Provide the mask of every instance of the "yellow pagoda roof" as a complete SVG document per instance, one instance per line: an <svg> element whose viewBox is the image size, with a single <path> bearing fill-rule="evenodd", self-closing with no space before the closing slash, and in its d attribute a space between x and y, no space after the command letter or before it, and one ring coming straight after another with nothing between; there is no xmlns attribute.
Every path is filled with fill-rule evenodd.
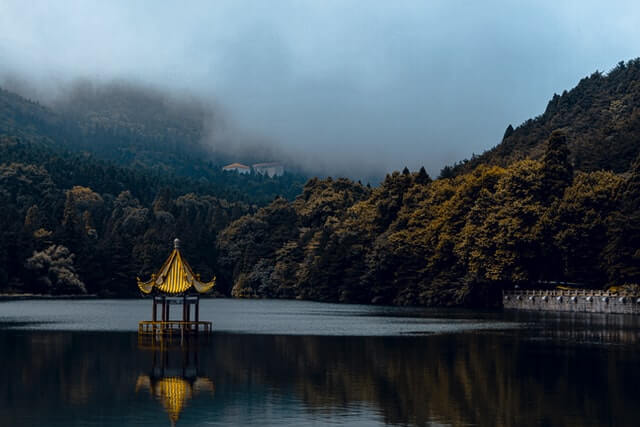
<svg viewBox="0 0 640 427"><path fill-rule="evenodd" d="M150 294L154 288L161 292L168 294L178 294L183 293L193 287L199 293L204 293L209 291L215 286L216 280L215 276L211 281L207 283L200 281L199 275L195 275L187 262L181 255L179 248L180 239L174 239L174 249L157 274L153 274L149 281L144 282L137 278L137 283L140 290L146 294Z"/></svg>

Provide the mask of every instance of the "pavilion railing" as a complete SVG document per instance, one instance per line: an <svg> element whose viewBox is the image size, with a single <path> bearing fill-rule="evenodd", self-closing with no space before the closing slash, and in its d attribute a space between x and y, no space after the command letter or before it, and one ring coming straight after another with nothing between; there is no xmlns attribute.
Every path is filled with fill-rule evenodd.
<svg viewBox="0 0 640 427"><path fill-rule="evenodd" d="M212 327L212 322L206 321L143 321L139 322L138 335L169 335L200 334L202 333L207 334L211 333Z"/></svg>

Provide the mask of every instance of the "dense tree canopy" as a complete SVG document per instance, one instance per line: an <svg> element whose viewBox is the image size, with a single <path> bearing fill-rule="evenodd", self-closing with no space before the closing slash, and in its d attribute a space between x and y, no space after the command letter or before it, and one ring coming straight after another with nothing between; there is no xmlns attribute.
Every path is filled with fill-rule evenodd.
<svg viewBox="0 0 640 427"><path fill-rule="evenodd" d="M215 275L216 255L215 242L217 233L233 221L252 211L254 207L241 201L231 202L208 194L207 187L191 186L188 179L156 176L143 170L134 171L70 153L59 153L9 138L0 137L0 221L0 291L50 293L54 294L84 292L118 295L135 295L134 279L138 275L148 275L160 266L170 249L172 239L179 235L194 267L206 277Z"/></svg>
<svg viewBox="0 0 640 427"><path fill-rule="evenodd" d="M640 282L639 267L638 174L639 168L634 166L630 174L622 175L602 171L574 173L569 158L566 134L554 131L548 140L541 160L521 160L507 167L479 166L470 173L431 181L423 172L390 174L379 187L370 191L346 180L311 180L294 203L278 200L256 213L232 223L219 237L218 246L232 293L237 296L279 297L300 297L318 300L431 305L487 304L505 286L530 286L542 281L569 281L597 288Z"/></svg>

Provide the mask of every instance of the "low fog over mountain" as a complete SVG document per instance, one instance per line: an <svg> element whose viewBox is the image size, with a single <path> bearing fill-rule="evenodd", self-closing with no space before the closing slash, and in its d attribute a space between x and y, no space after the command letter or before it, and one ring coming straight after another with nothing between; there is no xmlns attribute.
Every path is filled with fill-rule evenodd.
<svg viewBox="0 0 640 427"><path fill-rule="evenodd" d="M241 160L254 156L300 165L311 173L370 177L407 166L414 170L424 165L433 176L446 164L479 153L499 143L506 127L541 113L551 94L574 86L581 77L597 70L606 71L620 60L638 56L640 6L634 1L603 5L595 2L532 2L526 5L492 1L479 3L451 1L419 2L172 2L39 2L5 1L0 4L0 85L51 105L76 105L78 80L99 86L120 82L152 90L203 119L203 143L211 149Z"/></svg>

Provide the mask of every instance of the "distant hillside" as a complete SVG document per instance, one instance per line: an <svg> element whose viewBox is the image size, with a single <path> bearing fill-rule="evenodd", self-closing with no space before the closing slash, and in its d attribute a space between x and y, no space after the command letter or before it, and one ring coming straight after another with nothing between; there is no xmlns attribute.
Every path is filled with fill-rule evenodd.
<svg viewBox="0 0 640 427"><path fill-rule="evenodd" d="M559 95L554 95L543 114L533 119L528 120L516 128L508 127L501 143L494 148L472 159L443 170L445 176L471 171L480 164L492 164L506 166L518 160L526 158L540 159L544 152L545 142L551 132L557 129L564 129L568 135L572 161L576 170L591 171L602 169L623 172L629 169L633 161L640 152L640 59L635 59L626 63L621 62L607 74L596 72L582 79L576 87Z"/></svg>
<svg viewBox="0 0 640 427"><path fill-rule="evenodd" d="M61 117L55 114L47 108L36 102L24 98L16 94L0 88L0 134L15 136L23 140L54 146L54 139L60 139L67 140L69 133Z"/></svg>
<svg viewBox="0 0 640 427"><path fill-rule="evenodd" d="M269 203L276 195L291 199L300 192L306 177L289 173L273 179L266 179L261 176L242 176L222 172L220 166L230 159L215 157L202 143L206 120L213 114L204 104L192 99L178 99L162 92L123 83L99 86L88 83L79 83L69 89L67 93L49 107L0 88L0 134L30 145L29 152L36 153L35 148L42 147L65 156L64 151L89 153L98 160L111 162L116 166L131 168L168 179L173 176L193 180L191 191L196 190L222 198L260 204ZM29 159L20 159L24 162L31 163Z"/></svg>
<svg viewBox="0 0 640 427"><path fill-rule="evenodd" d="M196 170L200 159L216 160L216 167L227 159L213 159L202 144L205 122L213 117L213 111L196 99L181 99L151 88L146 88L122 82L103 85L97 85L90 82L78 82L61 97L54 102L52 108L74 127L76 139L72 142L78 147L96 153L101 157L126 165L141 165L154 168L163 168L187 175L200 175Z"/></svg>

